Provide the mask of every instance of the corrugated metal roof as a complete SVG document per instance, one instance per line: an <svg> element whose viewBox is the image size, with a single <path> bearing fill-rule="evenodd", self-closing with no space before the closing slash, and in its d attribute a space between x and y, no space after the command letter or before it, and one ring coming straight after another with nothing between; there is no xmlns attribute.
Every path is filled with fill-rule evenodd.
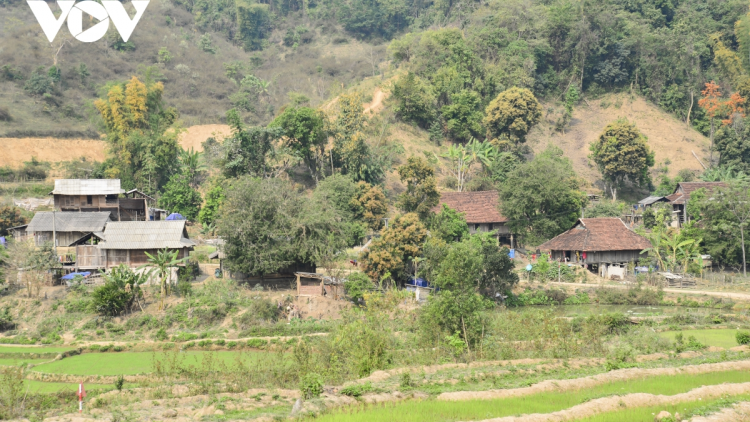
<svg viewBox="0 0 750 422"><path fill-rule="evenodd" d="M102 195L121 194L126 192L121 187L120 179L59 179L55 181L55 187L51 194L68 195Z"/></svg>
<svg viewBox="0 0 750 422"><path fill-rule="evenodd" d="M185 227L186 221L145 221L113 222L107 225L104 235L105 241L98 245L103 249L134 250L143 249L161 249L165 248L178 249L195 246L194 242L189 239Z"/></svg>
<svg viewBox="0 0 750 422"><path fill-rule="evenodd" d="M659 201L663 200L667 200L665 197L661 196L647 196L649 197L643 199L638 202L638 204L645 205L650 205Z"/></svg>
<svg viewBox="0 0 750 422"><path fill-rule="evenodd" d="M103 231L107 223L112 220L112 214L108 212L37 212L27 227L27 232L49 232L53 231L53 213L55 220L54 229L58 232L99 232Z"/></svg>

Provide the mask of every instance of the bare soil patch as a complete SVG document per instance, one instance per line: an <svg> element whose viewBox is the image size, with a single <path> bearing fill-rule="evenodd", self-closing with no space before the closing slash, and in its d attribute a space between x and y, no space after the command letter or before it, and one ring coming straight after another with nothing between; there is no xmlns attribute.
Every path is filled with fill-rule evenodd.
<svg viewBox="0 0 750 422"><path fill-rule="evenodd" d="M181 133L179 137L179 142L183 149L188 150L192 148L195 151L203 152L202 143L206 141L209 137L214 137L219 141L226 137L231 135L231 130L228 125L218 124L209 124L207 125L198 125L187 128L185 132Z"/></svg>
<svg viewBox="0 0 750 422"><path fill-rule="evenodd" d="M33 156L38 160L52 162L69 161L84 157L88 160L101 161L105 160L105 150L106 144L103 140L89 139L68 139L46 138L0 138L0 166L21 167L24 161L30 161Z"/></svg>
<svg viewBox="0 0 750 422"><path fill-rule="evenodd" d="M720 411L711 415L705 416L696 416L690 419L691 422L737 422L750 420L750 402L740 402L731 407L723 409Z"/></svg>
<svg viewBox="0 0 750 422"><path fill-rule="evenodd" d="M573 120L564 133L554 131L554 121L557 117L556 113L550 114L530 135L529 143L535 152L543 151L549 143L560 147L571 161L577 174L592 185L602 178L597 168L588 158L590 144L596 140L606 126L620 118L625 118L636 124L639 129L648 139L648 145L655 154L656 168L667 162L669 176L672 177L684 169L698 171L703 169L690 151L694 151L706 164L710 141L700 133L686 126L684 122L661 110L655 105L638 96L632 97L627 94L608 94L599 99L580 103L573 113Z"/></svg>

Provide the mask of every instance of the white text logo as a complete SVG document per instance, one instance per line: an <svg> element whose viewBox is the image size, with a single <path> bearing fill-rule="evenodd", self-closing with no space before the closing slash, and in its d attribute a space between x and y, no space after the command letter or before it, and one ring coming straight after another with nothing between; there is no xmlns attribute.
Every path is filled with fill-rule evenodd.
<svg viewBox="0 0 750 422"><path fill-rule="evenodd" d="M61 10L60 16L56 19L48 3L42 0L26 0L50 43L54 40L63 23L67 19L68 28L72 36L82 42L94 42L102 38L106 33L109 27L109 19L113 22L123 41L127 42L151 0L133 0L132 3L136 11L135 17L131 20L122 3L116 0L102 0L101 3L94 1L83 1L76 4L75 0L58 0L57 3ZM83 12L100 21L88 29L83 30Z"/></svg>

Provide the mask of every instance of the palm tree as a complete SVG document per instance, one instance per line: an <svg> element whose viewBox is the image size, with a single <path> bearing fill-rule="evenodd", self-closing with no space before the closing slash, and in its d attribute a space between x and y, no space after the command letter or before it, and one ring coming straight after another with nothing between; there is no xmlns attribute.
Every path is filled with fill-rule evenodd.
<svg viewBox="0 0 750 422"><path fill-rule="evenodd" d="M171 251L166 248L158 251L157 255L155 257L147 252L148 262L144 267L149 268L149 275L156 273L157 277L159 277L161 286L161 294L159 310L164 310L164 300L168 292L168 284L167 282L170 276L171 268L175 267L186 260L187 258L178 259L179 250Z"/></svg>

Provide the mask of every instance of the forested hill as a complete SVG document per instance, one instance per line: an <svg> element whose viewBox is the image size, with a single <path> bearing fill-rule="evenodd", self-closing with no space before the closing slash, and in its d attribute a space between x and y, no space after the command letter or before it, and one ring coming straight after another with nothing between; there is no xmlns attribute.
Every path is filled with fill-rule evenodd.
<svg viewBox="0 0 750 422"><path fill-rule="evenodd" d="M470 116L467 128L451 129L451 104L470 112L482 110L498 93L513 86L530 88L536 97L553 104L573 85L590 97L611 90L633 90L684 120L691 109L691 122L704 132L708 121L695 104L705 83L714 79L729 93L740 89L750 58L735 51L750 51L750 30L747 1L650 0L558 1L523 0L474 2L391 0L284 0L255 3L250 0L153 0L128 43L120 40L112 25L106 38L92 44L79 43L63 28L50 45L24 0L0 0L0 133L102 130L93 103L107 83L127 80L132 75L164 81L166 102L177 109L186 125L221 121L229 108L237 107L249 123L268 123L283 105L292 101L319 104L367 76L382 74L390 66L407 66L429 82L434 111L415 118L415 122L427 127L439 119L449 139L483 135L484 128Z"/></svg>

